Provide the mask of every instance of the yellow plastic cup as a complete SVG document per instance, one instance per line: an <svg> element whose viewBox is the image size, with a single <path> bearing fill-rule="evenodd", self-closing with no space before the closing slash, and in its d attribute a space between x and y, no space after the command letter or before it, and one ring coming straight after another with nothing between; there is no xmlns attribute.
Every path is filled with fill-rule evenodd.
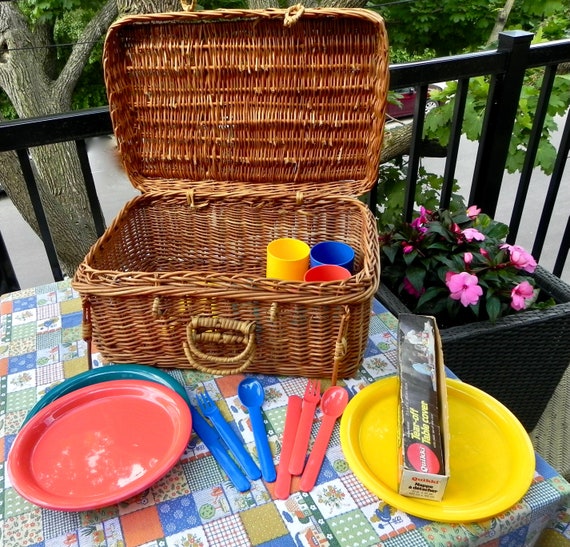
<svg viewBox="0 0 570 547"><path fill-rule="evenodd" d="M293 238L280 238L270 242L267 247L267 258L266 277L275 279L303 281L305 273L308 269L309 263L310 247L303 241Z"/></svg>

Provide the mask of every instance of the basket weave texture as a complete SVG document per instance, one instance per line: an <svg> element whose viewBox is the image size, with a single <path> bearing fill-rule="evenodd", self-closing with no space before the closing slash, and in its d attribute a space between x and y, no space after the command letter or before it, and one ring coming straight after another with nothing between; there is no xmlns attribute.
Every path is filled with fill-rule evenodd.
<svg viewBox="0 0 570 547"><path fill-rule="evenodd" d="M143 194L128 202L76 271L74 286L83 297L85 335L109 361L196 368L222 374L248 370L259 373L336 378L353 376L362 360L367 340L371 302L379 283L379 250L375 220L365 204L354 198L374 185L380 157L388 80L387 43L383 20L367 10L302 10L298 13L282 10L241 11L225 10L141 16L123 19L111 28L105 44L104 63L111 113L120 152L131 181ZM301 239L311 246L326 239L346 242L355 249L354 275L348 280L319 284L265 278L267 243L282 236Z"/></svg>
<svg viewBox="0 0 570 547"><path fill-rule="evenodd" d="M104 68L112 119L122 159L135 187L143 191L196 188L210 191L221 183L227 191L257 192L265 196L301 191L319 194L361 195L375 183L383 136L385 107L388 85L388 43L383 20L369 10L307 9L292 23L285 26L290 10L224 10L142 16L123 19L110 28L104 51Z"/></svg>
<svg viewBox="0 0 570 547"><path fill-rule="evenodd" d="M498 399L516 415L527 431L533 431L570 363L570 287L558 278L539 266L534 275L537 285L543 293L553 297L557 305L543 310L531 310L501 318L494 323L483 321L463 326L440 329L445 365L462 380L476 386ZM376 297L395 315L410 312L403 304L386 286L382 284Z"/></svg>

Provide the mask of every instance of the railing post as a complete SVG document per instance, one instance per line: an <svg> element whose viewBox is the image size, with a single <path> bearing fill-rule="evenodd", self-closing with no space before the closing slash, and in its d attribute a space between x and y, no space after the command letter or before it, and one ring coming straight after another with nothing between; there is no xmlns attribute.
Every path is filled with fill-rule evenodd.
<svg viewBox="0 0 570 547"><path fill-rule="evenodd" d="M488 215L494 217L504 172L521 90L528 61L528 54L533 34L523 31L500 32L497 51L508 54L505 72L493 77L490 84L489 92L469 201L470 204L476 204Z"/></svg>
<svg viewBox="0 0 570 547"><path fill-rule="evenodd" d="M8 292L12 292L21 289L15 273L6 247L1 232L0 235L0 295Z"/></svg>

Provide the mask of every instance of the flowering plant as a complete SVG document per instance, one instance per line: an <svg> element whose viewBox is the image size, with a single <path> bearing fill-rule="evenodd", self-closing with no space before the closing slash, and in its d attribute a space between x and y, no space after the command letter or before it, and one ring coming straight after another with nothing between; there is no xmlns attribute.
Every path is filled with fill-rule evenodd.
<svg viewBox="0 0 570 547"><path fill-rule="evenodd" d="M446 210L430 211L421 206L419 215L411 223L401 222L387 232L380 235L382 262L382 279L413 312L434 315L442 325L447 326L488 319L494 322L497 318L526 309L548 306L552 303L537 303L538 290L531 275L535 271L537 264L533 257L520 246L504 243L509 228L484 214L474 205L464 211L456 214Z"/></svg>

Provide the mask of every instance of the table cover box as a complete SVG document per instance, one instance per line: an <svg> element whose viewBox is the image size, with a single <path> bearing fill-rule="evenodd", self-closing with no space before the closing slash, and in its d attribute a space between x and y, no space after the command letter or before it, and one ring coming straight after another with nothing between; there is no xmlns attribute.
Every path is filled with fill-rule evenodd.
<svg viewBox="0 0 570 547"><path fill-rule="evenodd" d="M400 314L399 319L398 339L399 353L400 403L400 478L399 493L406 496L435 500L439 501L443 497L449 475L449 446L448 413L444 364L439 333L436 321L434 317L412 314Z"/></svg>
<svg viewBox="0 0 570 547"><path fill-rule="evenodd" d="M387 36L382 18L367 9L306 9L296 6L287 10L221 10L124 17L109 29L104 48L105 77L113 125L120 155L131 182L142 194L127 203L78 268L73 283L83 299L85 336L109 362L135 362L167 367L191 367L223 374L247 370L259 373L327 377L349 377L355 373L364 356L372 300L379 283L379 247L374 216L358 197L371 189L376 181L382 144L388 82ZM283 237L300 238L310 245L326 240L340 240L355 248L355 271L349 280L314 284L265 278L265 248L271 240Z"/></svg>

